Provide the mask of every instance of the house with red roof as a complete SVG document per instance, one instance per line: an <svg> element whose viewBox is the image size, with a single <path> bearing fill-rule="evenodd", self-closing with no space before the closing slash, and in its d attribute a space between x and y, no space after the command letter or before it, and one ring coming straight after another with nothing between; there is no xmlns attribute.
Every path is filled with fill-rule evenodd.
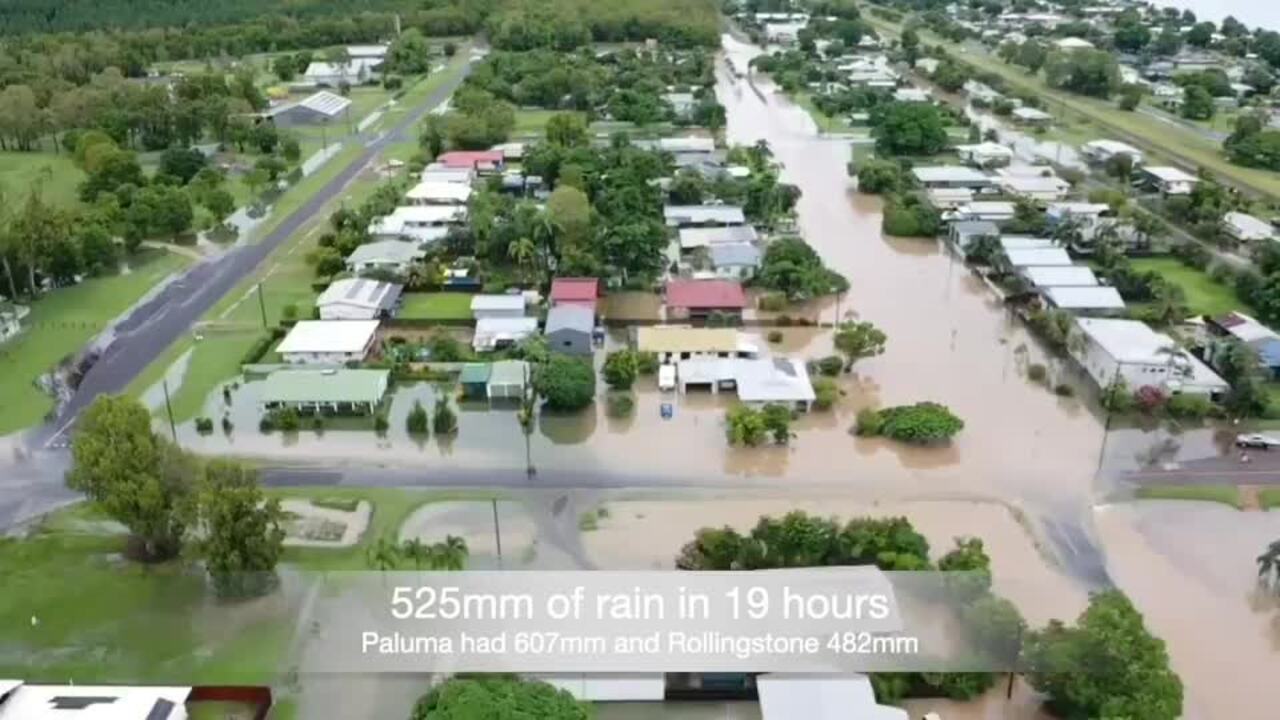
<svg viewBox="0 0 1280 720"><path fill-rule="evenodd" d="M458 169L470 169L479 172L495 172L500 171L504 168L505 154L499 150L486 150L484 151L451 151L443 153L436 158L435 162L447 168Z"/></svg>
<svg viewBox="0 0 1280 720"><path fill-rule="evenodd" d="M567 305L581 306L595 311L599 294L599 282L598 278L577 277L553 278L551 286L549 299L552 307Z"/></svg>
<svg viewBox="0 0 1280 720"><path fill-rule="evenodd" d="M746 297L742 285L737 281L718 279L692 280L686 279L672 279L667 282L665 290L665 300L669 319L704 318L713 313L717 313L740 317L746 305Z"/></svg>

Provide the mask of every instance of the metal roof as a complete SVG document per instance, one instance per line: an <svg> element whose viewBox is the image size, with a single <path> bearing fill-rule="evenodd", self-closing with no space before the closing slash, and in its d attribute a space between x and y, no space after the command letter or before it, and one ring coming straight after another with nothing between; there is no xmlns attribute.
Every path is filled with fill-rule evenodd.
<svg viewBox="0 0 1280 720"><path fill-rule="evenodd" d="M1065 310L1118 309L1123 309L1126 304L1115 287L1103 286L1084 287L1076 286L1066 287L1062 286L1052 286L1044 289L1045 296L1054 305Z"/></svg>
<svg viewBox="0 0 1280 720"><path fill-rule="evenodd" d="M573 330L588 334L594 330L595 320L594 310L580 305L564 304L552 307L547 314L545 328L545 333L549 334L562 330Z"/></svg>
<svg viewBox="0 0 1280 720"><path fill-rule="evenodd" d="M1169 183L1180 182L1198 182L1198 178L1180 169L1170 166L1147 166L1141 169L1145 173L1163 182Z"/></svg>
<svg viewBox="0 0 1280 720"><path fill-rule="evenodd" d="M717 243L709 246L709 251L712 263L716 267L756 267L760 265L762 253L758 247L750 243Z"/></svg>
<svg viewBox="0 0 1280 720"><path fill-rule="evenodd" d="M528 376L526 362L517 360L506 360L492 363L488 383L494 385L523 386Z"/></svg>
<svg viewBox="0 0 1280 720"><path fill-rule="evenodd" d="M994 181L986 174L972 168L956 165L958 166L935 166L917 167L912 170L913 175L922 183L945 182L961 182L979 184L989 184Z"/></svg>
<svg viewBox="0 0 1280 720"><path fill-rule="evenodd" d="M711 223L716 223L726 225L734 225L746 223L742 207L729 205L697 205L693 206L664 206L664 217L667 223L679 225Z"/></svg>
<svg viewBox="0 0 1280 720"><path fill-rule="evenodd" d="M470 305L471 311L508 311L517 310L523 312L525 308L525 300L522 294L477 294L472 299Z"/></svg>
<svg viewBox="0 0 1280 720"><path fill-rule="evenodd" d="M1022 268L1021 272L1034 287L1089 287L1099 285L1098 280L1092 269L1086 266L1071 265L1069 266L1030 266Z"/></svg>
<svg viewBox="0 0 1280 720"><path fill-rule="evenodd" d="M263 403L359 403L379 401L386 392L390 371L373 369L337 369L333 370L280 370L272 373L264 380L260 398Z"/></svg>
<svg viewBox="0 0 1280 720"><path fill-rule="evenodd" d="M637 349L647 352L733 353L755 348L745 342L741 333L731 328L698 328L674 325L643 326L637 329Z"/></svg>
<svg viewBox="0 0 1280 720"><path fill-rule="evenodd" d="M347 265L354 266L369 263L391 263L404 264L412 262L425 256L425 252L417 244L394 239L366 243L355 248L346 260Z"/></svg>
<svg viewBox="0 0 1280 720"><path fill-rule="evenodd" d="M665 289L665 298L668 306L679 308L741 308L746 306L746 296L740 283L728 280L668 280Z"/></svg>
<svg viewBox="0 0 1280 720"><path fill-rule="evenodd" d="M277 348L278 353L359 353L368 347L379 325L379 320L307 320L296 323Z"/></svg>
<svg viewBox="0 0 1280 720"><path fill-rule="evenodd" d="M316 306L343 304L375 309L386 309L394 305L402 290L402 286L392 283L363 278L347 278L333 281L316 300Z"/></svg>
<svg viewBox="0 0 1280 720"><path fill-rule="evenodd" d="M722 227L695 227L681 228L678 233L681 247L685 249L689 249L723 243L755 242L758 238L758 234L753 225L731 225Z"/></svg>
<svg viewBox="0 0 1280 720"><path fill-rule="evenodd" d="M492 365L488 363L468 363L462 366L459 376L459 382L462 384L468 384L487 383L491 375Z"/></svg>
<svg viewBox="0 0 1280 720"><path fill-rule="evenodd" d="M1057 265L1071 265L1072 262L1066 251L1060 248L1035 248L1031 249L1007 250L1006 255L1011 265L1017 267L1038 265L1042 266Z"/></svg>

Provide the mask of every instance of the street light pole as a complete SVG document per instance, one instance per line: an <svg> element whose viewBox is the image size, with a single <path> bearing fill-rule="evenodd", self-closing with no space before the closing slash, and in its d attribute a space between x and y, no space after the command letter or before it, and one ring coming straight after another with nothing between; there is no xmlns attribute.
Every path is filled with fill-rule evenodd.
<svg viewBox="0 0 1280 720"><path fill-rule="evenodd" d="M491 498L492 511L494 524L496 546L499 568L502 569L503 565L503 558L500 531L500 524L496 497Z"/></svg>
<svg viewBox="0 0 1280 720"><path fill-rule="evenodd" d="M169 391L167 383L167 379L163 379L162 384L165 400L167 414L173 440L176 445L177 442L176 425L174 419L171 403Z"/></svg>

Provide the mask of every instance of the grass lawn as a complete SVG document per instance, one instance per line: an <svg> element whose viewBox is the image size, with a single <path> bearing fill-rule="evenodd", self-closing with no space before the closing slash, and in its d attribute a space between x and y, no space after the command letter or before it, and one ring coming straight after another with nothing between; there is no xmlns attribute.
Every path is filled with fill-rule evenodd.
<svg viewBox="0 0 1280 720"><path fill-rule="evenodd" d="M284 561L309 570L335 571L368 570L366 549L375 540L384 536L397 540L400 528L413 512L423 505L434 502L477 500L487 500L495 497L495 493L484 491L440 491L366 487L291 487L267 489L268 496L282 498L313 498L366 500L372 504L373 512L369 526L356 545L348 548L294 547L286 548Z"/></svg>
<svg viewBox="0 0 1280 720"><path fill-rule="evenodd" d="M1153 270L1184 289L1189 310L1194 314L1206 314L1214 316L1235 310L1253 311L1237 295L1234 288L1218 282L1207 273L1187 266L1175 258L1133 258L1131 262L1134 269L1140 271Z"/></svg>
<svg viewBox="0 0 1280 720"><path fill-rule="evenodd" d="M792 96L793 101L800 107L810 114L821 131L828 132L848 132L853 129L844 119L831 117L825 114L814 105L811 94L803 92Z"/></svg>
<svg viewBox="0 0 1280 720"><path fill-rule="evenodd" d="M63 207L80 204L77 189L85 174L73 162L69 154L46 152L22 152L2 151L0 155L0 188L7 203L14 206L19 205L40 179L44 181L44 197L48 202Z"/></svg>
<svg viewBox="0 0 1280 720"><path fill-rule="evenodd" d="M84 344L165 277L182 268L190 261L183 256L167 252L145 250L133 257L131 273L91 279L76 286L58 289L43 296L33 304L23 332L0 346L0 436L39 423L54 406L52 399L33 384L38 377L83 348Z"/></svg>
<svg viewBox="0 0 1280 720"><path fill-rule="evenodd" d="M270 683L281 664L292 633L293 617L283 603L215 603L201 570L183 560L147 567L118 559L126 538L107 529L58 529L56 522L27 539L0 539L0 573L5 579L5 592L0 594L0 623L5 629L4 653L0 653L0 674L59 682L148 683Z"/></svg>
<svg viewBox="0 0 1280 720"><path fill-rule="evenodd" d="M402 296L403 304L398 317L405 319L427 319L431 320L450 319L468 319L472 316L470 306L472 296L465 293L441 293L407 293Z"/></svg>
<svg viewBox="0 0 1280 720"><path fill-rule="evenodd" d="M544 133L546 124L553 115L557 114L557 111L533 108L518 110L515 115L515 126L512 134L519 136L540 136Z"/></svg>
<svg viewBox="0 0 1280 720"><path fill-rule="evenodd" d="M1267 510L1274 508L1280 508L1280 488L1271 487L1259 490L1257 494L1260 505L1262 509Z"/></svg>
<svg viewBox="0 0 1280 720"><path fill-rule="evenodd" d="M1233 486L1194 486L1182 485L1162 486L1157 485L1140 487L1136 492L1136 497L1143 499L1185 500L1211 502L1217 502L1241 509L1243 505L1239 489Z"/></svg>

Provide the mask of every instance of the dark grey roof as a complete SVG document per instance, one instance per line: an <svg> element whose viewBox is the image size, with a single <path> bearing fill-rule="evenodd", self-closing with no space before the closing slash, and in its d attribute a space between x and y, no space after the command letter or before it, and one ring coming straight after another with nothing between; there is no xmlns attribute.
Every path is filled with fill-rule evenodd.
<svg viewBox="0 0 1280 720"><path fill-rule="evenodd" d="M595 318L593 309L577 305L566 304L555 306L548 311L546 322L545 333L550 334L564 329L573 330L590 334L594 330Z"/></svg>

